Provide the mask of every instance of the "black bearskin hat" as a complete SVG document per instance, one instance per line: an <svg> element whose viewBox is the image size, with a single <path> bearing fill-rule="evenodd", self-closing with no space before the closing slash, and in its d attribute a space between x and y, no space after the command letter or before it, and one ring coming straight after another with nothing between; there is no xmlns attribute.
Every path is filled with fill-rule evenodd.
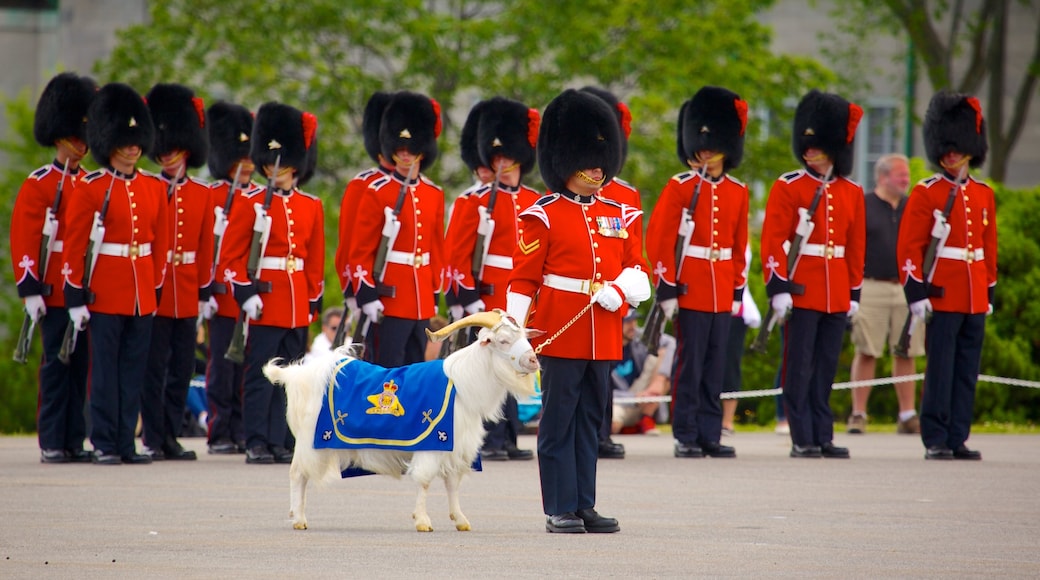
<svg viewBox="0 0 1040 580"><path fill-rule="evenodd" d="M292 167L297 170L298 183L302 185L313 175L316 159L316 143L317 121L314 115L299 110L291 106L275 102L262 104L257 113L251 138L252 146L250 155L258 170L278 162L281 168Z"/></svg>
<svg viewBox="0 0 1040 580"><path fill-rule="evenodd" d="M472 107L465 121L460 134L460 155L462 160L471 171L475 171L482 166L486 166L481 158L480 151L478 145L478 133L481 117L489 102L485 100L479 102Z"/></svg>
<svg viewBox="0 0 1040 580"><path fill-rule="evenodd" d="M538 112L517 101L501 97L494 97L484 102L479 117L479 127L477 140L481 164L487 167L492 167L493 156L500 154L519 162L521 175L525 175L534 167L540 117Z"/></svg>
<svg viewBox="0 0 1040 580"><path fill-rule="evenodd" d="M683 165L687 165L687 161L695 158L697 152L706 150L718 152L724 155L723 167L726 172L738 167L742 159L748 109L747 104L736 93L721 87L705 86L681 106L678 122L677 148L679 157Z"/></svg>
<svg viewBox="0 0 1040 580"><path fill-rule="evenodd" d="M537 158L543 180L551 192L564 191L570 177L580 170L591 168L601 168L604 174L604 184L616 176L622 166L622 133L613 110L607 103L587 92L568 89L552 100L546 108L542 117L537 148Z"/></svg>
<svg viewBox="0 0 1040 580"><path fill-rule="evenodd" d="M384 112L393 95L386 92L378 91L372 94L365 107L363 115L362 128L364 147L370 158L378 164L381 152L381 145L379 135L381 121ZM391 163L390 158L386 158L386 162Z"/></svg>
<svg viewBox="0 0 1040 580"><path fill-rule="evenodd" d="M422 155L420 170L426 170L433 165L438 153L437 140L441 131L441 115L439 103L424 95L407 91L401 91L394 94L384 110L379 130L380 151L388 163L393 163L394 152L403 148L415 155Z"/></svg>
<svg viewBox="0 0 1040 580"><path fill-rule="evenodd" d="M631 113L627 105L619 100L614 94L604 89L594 86L586 86L580 90L596 96L606 102L612 110L620 127L622 139L621 144L621 166L623 166L627 158L627 149L628 141L631 131Z"/></svg>
<svg viewBox="0 0 1040 580"><path fill-rule="evenodd" d="M50 80L40 97L36 108L34 120L34 137L37 142L46 147L53 147L58 140L69 137L74 137L86 142L87 112L97 90L95 82L90 78L70 72L66 72L57 75Z"/></svg>
<svg viewBox="0 0 1040 580"><path fill-rule="evenodd" d="M835 94L822 92L814 89L803 97L796 109L792 139L792 150L801 163L805 164L804 155L809 148L821 149L833 162L833 173L837 176L848 176L853 171L853 141L856 129L862 116L862 108Z"/></svg>
<svg viewBox="0 0 1040 580"><path fill-rule="evenodd" d="M195 96L191 89L183 85L168 83L155 84L145 97L156 131L156 136L151 158L158 163L159 157L176 150L182 150L188 154L186 162L188 167L197 168L206 163L209 145L208 135L205 126L205 107L201 98Z"/></svg>
<svg viewBox="0 0 1040 580"><path fill-rule="evenodd" d="M939 167L942 156L952 151L971 156L969 167L978 168L984 163L988 149L986 125L978 99L972 96L943 90L935 94L930 101L923 123L924 142L927 156L932 163Z"/></svg>
<svg viewBox="0 0 1040 580"><path fill-rule="evenodd" d="M233 167L242 159L250 157L251 137L253 126L253 117L250 111L243 106L223 101L219 101L210 106L207 113L207 123L210 145L208 164L211 175L216 179L233 179Z"/></svg>
<svg viewBox="0 0 1040 580"><path fill-rule="evenodd" d="M115 151L122 147L134 145L141 147L142 155L150 154L155 138L155 129L147 106L141 96L128 85L120 83L111 83L102 87L97 93L88 111L87 142L97 163L103 167L110 167L110 159Z"/></svg>

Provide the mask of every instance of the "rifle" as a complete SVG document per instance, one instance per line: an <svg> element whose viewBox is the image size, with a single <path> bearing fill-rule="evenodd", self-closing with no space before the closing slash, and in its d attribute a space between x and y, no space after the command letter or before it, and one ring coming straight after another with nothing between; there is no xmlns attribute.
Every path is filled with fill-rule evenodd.
<svg viewBox="0 0 1040 580"><path fill-rule="evenodd" d="M689 291L685 284L679 284L679 278L684 260L686 248L690 244L696 225L693 219L694 212L698 202L706 173L706 164L703 164L698 172L700 178L695 187L689 206L683 209L678 229L674 251L675 268L676 274L675 278L677 290L680 295ZM661 336L669 319L660 305L661 301L659 295L655 295L655 300L645 324L645 331L640 339L652 354L659 350Z"/></svg>
<svg viewBox="0 0 1040 580"><path fill-rule="evenodd" d="M242 163L238 163L234 178L229 185L226 201L224 205L214 207L214 248L212 256L211 275L211 290L213 294L227 294L227 287L217 282L217 267L222 244L222 239L228 225L228 217L237 187L242 168ZM204 320L204 313L200 311L196 323L197 330L202 327Z"/></svg>
<svg viewBox="0 0 1040 580"><path fill-rule="evenodd" d="M85 256L85 266L82 283L88 305L94 302L94 297L90 290L90 284L98 257L98 252L103 241L106 229L104 223L108 210L111 193L117 176L114 171L112 179L106 191L100 211L95 212ZM64 364L69 364L71 355L75 351L77 335L79 331L71 320L66 328L64 337L57 358Z"/></svg>
<svg viewBox="0 0 1040 580"><path fill-rule="evenodd" d="M966 181L965 166L960 169L957 181L953 184L947 198L943 211L933 210L934 221L929 245L923 258L922 269L925 274L924 282L928 297L942 297L945 289L931 285L938 253L944 245L949 234L947 222L957 195L958 188ZM898 341L892 353L903 358L907 358L912 334L919 320L912 313L908 313Z"/></svg>
<svg viewBox="0 0 1040 580"><path fill-rule="evenodd" d="M812 218L822 198L826 185L830 182L833 171L833 164L832 164L815 192L808 209L799 208L799 222L787 254L787 278L790 283L792 294L801 295L805 290L804 285L794 284L793 279L804 244L814 230L815 225ZM761 326L757 335L750 348L753 353L765 353L769 337L776 326L786 320L787 313L774 312L771 301L766 311L767 324Z"/></svg>
<svg viewBox="0 0 1040 580"><path fill-rule="evenodd" d="M384 278L389 255L400 231L401 224L398 218L403 206L409 184L417 177L422 156L417 156L409 169L408 175L401 185L394 208L384 207L384 225L382 229L382 235L373 264L373 277L378 294L394 297L396 288L383 285ZM367 315L362 311L356 323L352 337L352 344L359 347L363 353L364 345L371 323ZM340 324L346 319L345 315Z"/></svg>
<svg viewBox="0 0 1040 580"><path fill-rule="evenodd" d="M57 233L58 223L56 215L60 205L64 183L68 175L69 158L67 158L64 164L61 177L56 189L56 195L52 207L47 207L42 228L42 235L39 253L39 272L42 288L41 293L44 297L50 295L53 290L50 286L44 283L50 257L53 251L54 239ZM32 340L33 332L37 323L36 319L26 313L21 328L13 357L13 361L25 364Z"/></svg>
<svg viewBox="0 0 1040 580"><path fill-rule="evenodd" d="M280 171L280 153L276 158L273 170L268 177L264 200L261 206L254 204L255 216L250 250L247 261L247 275L250 280L257 288L258 293L270 292L271 284L260 281L261 268L260 264L270 235L270 230L272 221L268 213L272 202L274 189L274 181ZM244 363L245 344L248 337L248 315L243 309L239 314L233 331L232 338L224 358L235 363ZM236 183L232 183L232 188L237 187Z"/></svg>

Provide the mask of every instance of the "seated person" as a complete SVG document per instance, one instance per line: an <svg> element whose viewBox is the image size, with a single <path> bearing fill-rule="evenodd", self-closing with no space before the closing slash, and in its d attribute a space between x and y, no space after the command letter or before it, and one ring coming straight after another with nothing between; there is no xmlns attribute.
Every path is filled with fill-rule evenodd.
<svg viewBox="0 0 1040 580"><path fill-rule="evenodd" d="M343 315L343 308L338 306L333 306L325 309L322 314L321 321L322 325L321 332L316 335L312 341L308 351L308 355L316 355L330 352L333 341Z"/></svg>
<svg viewBox="0 0 1040 580"><path fill-rule="evenodd" d="M625 432L652 434L659 434L656 424L655 416L660 406L659 401L635 404L620 404L616 401L626 398L663 396L669 393L676 342L674 338L663 334L660 341L660 351L656 354L649 353L645 345L638 339L641 333L638 324L638 313L632 309L625 318L623 328L623 358L611 371L614 393L613 418L610 432L615 434Z"/></svg>

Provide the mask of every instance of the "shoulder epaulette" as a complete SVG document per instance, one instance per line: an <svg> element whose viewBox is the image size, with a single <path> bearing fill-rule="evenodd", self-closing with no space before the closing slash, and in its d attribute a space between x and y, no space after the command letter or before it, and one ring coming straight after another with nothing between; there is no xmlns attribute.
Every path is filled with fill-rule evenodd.
<svg viewBox="0 0 1040 580"><path fill-rule="evenodd" d="M620 178L616 177L612 180L618 184L629 189L633 191L637 191L637 188L628 182Z"/></svg>
<svg viewBox="0 0 1040 580"><path fill-rule="evenodd" d="M474 197L481 198L487 195L489 195L493 184L483 183L472 189L470 195Z"/></svg>
<svg viewBox="0 0 1040 580"><path fill-rule="evenodd" d="M370 168L363 170L356 174L352 180L366 180L375 174L379 172L378 168L374 167L370 167Z"/></svg>
<svg viewBox="0 0 1040 580"><path fill-rule="evenodd" d="M83 178L84 183L89 183L97 179L102 176L106 172L103 170L96 170Z"/></svg>
<svg viewBox="0 0 1040 580"><path fill-rule="evenodd" d="M541 197L533 204L544 207L562 198L558 193L551 193Z"/></svg>
<svg viewBox="0 0 1040 580"><path fill-rule="evenodd" d="M804 169L788 173L780 176L779 180L786 183L790 183L801 177L806 174Z"/></svg>
<svg viewBox="0 0 1040 580"><path fill-rule="evenodd" d="M856 187L862 189L862 186L857 182L847 177L843 176L842 179L843 179L851 184Z"/></svg>
<svg viewBox="0 0 1040 580"><path fill-rule="evenodd" d="M153 172L142 169L138 169L137 171L142 175L144 176L153 178L157 179L161 179L161 175Z"/></svg>
<svg viewBox="0 0 1040 580"><path fill-rule="evenodd" d="M992 188L989 184L974 177L969 175L969 180L974 183L981 186L985 187L988 189L992 189Z"/></svg>
<svg viewBox="0 0 1040 580"><path fill-rule="evenodd" d="M247 198L250 198L265 192L265 188L261 186L258 186L250 190L243 192L242 195Z"/></svg>
<svg viewBox="0 0 1040 580"><path fill-rule="evenodd" d="M424 175L420 174L420 181L426 184L439 190L442 190L442 188L434 182Z"/></svg>
<svg viewBox="0 0 1040 580"><path fill-rule="evenodd" d="M388 175L375 180L369 185L369 189L377 190L384 186L392 180L391 176Z"/></svg>
<svg viewBox="0 0 1040 580"><path fill-rule="evenodd" d="M726 173L725 178L733 182L737 185L741 187L746 187L746 185L741 181Z"/></svg>
<svg viewBox="0 0 1040 580"><path fill-rule="evenodd" d="M686 182L692 179L697 173L692 171L689 171L674 175L671 179L676 182L681 184Z"/></svg>
<svg viewBox="0 0 1040 580"><path fill-rule="evenodd" d="M925 187L929 187L941 179L941 174L935 174L931 176L924 179L919 182L919 185L923 185Z"/></svg>
<svg viewBox="0 0 1040 580"><path fill-rule="evenodd" d="M30 178L34 179L38 181L48 174L53 168L53 164L49 164L39 168L30 174Z"/></svg>
<svg viewBox="0 0 1040 580"><path fill-rule="evenodd" d="M521 216L525 216L527 215L538 218L548 228L550 224L548 215L544 208L560 197L555 194L550 196L546 196L540 199L519 214Z"/></svg>
<svg viewBox="0 0 1040 580"><path fill-rule="evenodd" d="M620 202L604 197L600 195L596 195L596 199L600 202L619 208L625 207L625 205Z"/></svg>
<svg viewBox="0 0 1040 580"><path fill-rule="evenodd" d="M296 192L297 193L306 198L316 201L320 201L320 200L316 195L297 189Z"/></svg>
<svg viewBox="0 0 1040 580"><path fill-rule="evenodd" d="M196 184L204 187L208 187L209 186L209 182L204 181L194 176L189 176L188 179Z"/></svg>

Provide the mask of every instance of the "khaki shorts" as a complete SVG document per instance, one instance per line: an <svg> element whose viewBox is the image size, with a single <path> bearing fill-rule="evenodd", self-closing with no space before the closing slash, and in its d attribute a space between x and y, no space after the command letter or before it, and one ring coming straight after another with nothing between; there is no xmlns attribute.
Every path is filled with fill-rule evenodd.
<svg viewBox="0 0 1040 580"><path fill-rule="evenodd" d="M864 278L861 296L860 309L853 318L852 339L856 353L878 358L884 355L886 344L891 348L897 344L909 312L902 286L897 283L887 282ZM925 355L924 342L924 325L918 323L912 336L908 353L911 358Z"/></svg>

